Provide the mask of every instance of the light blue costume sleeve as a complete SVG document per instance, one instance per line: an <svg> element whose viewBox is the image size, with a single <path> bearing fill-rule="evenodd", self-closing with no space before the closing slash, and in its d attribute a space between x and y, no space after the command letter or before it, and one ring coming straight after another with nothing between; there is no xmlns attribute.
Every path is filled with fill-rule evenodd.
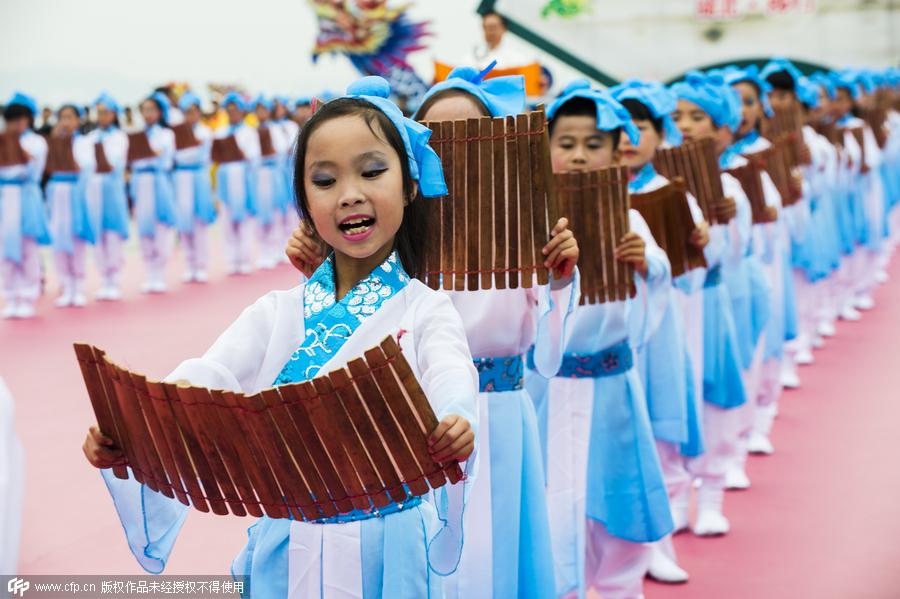
<svg viewBox="0 0 900 599"><path fill-rule="evenodd" d="M629 304L628 325L629 339L635 352L643 347L657 330L665 315L669 296L669 289L672 283L670 263L664 251L657 246L648 244L646 252L648 271L646 277L640 275L634 278L637 291L636 297L628 300Z"/></svg>
<svg viewBox="0 0 900 599"><path fill-rule="evenodd" d="M568 317L574 312L580 298L580 273L576 267L569 282L565 283L558 289L553 289L554 283L536 288L538 299L534 358L536 370L546 378L552 378L558 372L562 362Z"/></svg>
<svg viewBox="0 0 900 599"><path fill-rule="evenodd" d="M120 479L114 476L111 469L102 469L101 474L113 500L127 539L129 548L142 568L153 575L163 572L175 542L187 515L188 507L175 500L154 491L134 479L132 473L128 479Z"/></svg>

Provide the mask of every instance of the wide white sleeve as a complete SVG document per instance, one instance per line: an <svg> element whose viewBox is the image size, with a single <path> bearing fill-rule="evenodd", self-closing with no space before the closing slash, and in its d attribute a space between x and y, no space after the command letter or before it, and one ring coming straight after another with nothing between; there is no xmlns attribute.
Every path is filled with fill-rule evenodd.
<svg viewBox="0 0 900 599"><path fill-rule="evenodd" d="M127 162L128 140L127 134L120 130L118 130L106 137L103 143L104 150L107 160L114 170L120 171L125 169Z"/></svg>
<svg viewBox="0 0 900 599"><path fill-rule="evenodd" d="M577 267L568 281L562 280L546 285L526 289L529 303L535 306L537 321L534 342L534 359L536 371L547 379L556 375L562 363L568 318L575 310L580 298L580 272ZM563 283L556 289L558 283Z"/></svg>
<svg viewBox="0 0 900 599"><path fill-rule="evenodd" d="M30 157L28 164L28 176L31 181L39 182L43 176L47 158L48 150L48 146L46 140L41 136L37 134L32 134L22 138L21 143L24 149Z"/></svg>
<svg viewBox="0 0 900 599"><path fill-rule="evenodd" d="M460 317L448 296L435 293L433 299L429 298L427 310L419 309L414 330L417 366L420 376L420 382L439 420L450 414L455 414L465 418L476 428L478 412L476 402L479 386L478 377L467 342L464 326Z"/></svg>
<svg viewBox="0 0 900 599"><path fill-rule="evenodd" d="M630 229L641 237L645 242L645 254L648 266L648 274L635 277L637 293L635 297L628 300L629 304L628 322L629 330L629 338L634 344L636 349L642 347L658 328L665 314L671 285L671 267L667 255L657 244L649 227L638 211L631 209L629 213Z"/></svg>
<svg viewBox="0 0 900 599"><path fill-rule="evenodd" d="M186 380L196 386L240 392L256 392L256 382L274 331L276 306L276 296L274 291L261 298L244 310L241 314L219 337L202 357L184 361L168 376L167 380Z"/></svg>
<svg viewBox="0 0 900 599"><path fill-rule="evenodd" d="M77 136L73 143L73 155L82 173L93 173L96 169L96 155L93 140L87 136Z"/></svg>
<svg viewBox="0 0 900 599"><path fill-rule="evenodd" d="M781 223L775 222L757 226L754 235L755 252L766 264L771 264L775 259ZM764 198L767 206L777 207L779 213L778 217L780 221L784 219L781 195L768 173L760 172Z"/></svg>
<svg viewBox="0 0 900 599"><path fill-rule="evenodd" d="M674 285L685 293L690 294L694 293L702 289L705 281L707 269L699 268L695 268L680 275L674 279ZM697 200L691 193L687 194L688 203L694 223L699 224L704 221L704 216ZM714 265L710 258L707 249L713 242L713 227L710 227L710 242L704 250L704 255L710 268ZM721 247L712 251L713 255L717 252L721 254ZM721 234L717 232L717 240L721 241Z"/></svg>

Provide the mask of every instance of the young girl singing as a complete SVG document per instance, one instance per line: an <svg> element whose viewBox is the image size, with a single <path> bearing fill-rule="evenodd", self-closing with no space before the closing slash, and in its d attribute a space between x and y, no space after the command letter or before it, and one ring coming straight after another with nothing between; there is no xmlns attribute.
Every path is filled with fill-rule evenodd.
<svg viewBox="0 0 900 599"><path fill-rule="evenodd" d="M98 127L87 136L94 148L100 147L110 170L103 173L100 164L89 179L87 189L88 206L96 236L95 245L95 256L102 284L96 294L98 300L115 301L121 299L120 277L124 261L122 245L129 236L130 222L124 176L127 160L128 137L119 127L118 114L120 110L118 103L109 94L101 94L94 103L98 119Z"/></svg>
<svg viewBox="0 0 900 599"><path fill-rule="evenodd" d="M479 375L479 473L465 517L467 541L458 569L447 582L447 596L455 599L517 597L542 598L555 596L553 564L546 507L539 438L532 400L523 386L524 355L534 343L539 367L555 372L559 365L565 318L576 301L577 284L573 284L572 271L579 250L563 219L555 227L552 239L545 248L547 266L555 268L553 285L543 288L448 292L460 314ZM482 80L490 68L482 72L466 67L454 70L447 80L430 88L417 115L425 122L517 114L525 110L524 80L519 76ZM316 244L297 230L288 250L296 262L315 261Z"/></svg>
<svg viewBox="0 0 900 599"><path fill-rule="evenodd" d="M295 172L298 211L332 252L306 283L288 291L272 291L245 310L201 358L184 361L168 378L251 394L267 387L303 381L345 365L389 334L396 336L440 422L429 438L434 459L465 461L474 451L477 379L460 320L449 299L412 278L422 269L427 198L446 194L440 162L427 143L431 131L406 118L387 98L390 88L384 79L369 76L351 85L347 95L328 103L311 118L298 141ZM308 522L263 518L250 528L248 544L231 565L234 575L251 575L254 598L403 598L442 597L442 577L455 569L463 541L461 525L464 483L442 487L426 500L414 498L381 510L356 512L327 521ZM104 469L102 473L116 502L133 554L148 571L161 573L186 513L185 507L130 480L117 479ZM122 457L97 428L91 428L83 449L93 465L106 469L120 462ZM320 331L345 331L329 335L323 344Z"/></svg>

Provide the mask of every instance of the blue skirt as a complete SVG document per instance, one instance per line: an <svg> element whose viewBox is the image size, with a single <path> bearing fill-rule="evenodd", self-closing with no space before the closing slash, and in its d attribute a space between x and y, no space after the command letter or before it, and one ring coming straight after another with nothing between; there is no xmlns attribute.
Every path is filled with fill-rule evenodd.
<svg viewBox="0 0 900 599"><path fill-rule="evenodd" d="M722 283L703 288L704 302L704 321L703 325L704 341L703 397L705 401L724 409L734 408L744 404L746 400L746 396L743 384L737 334L727 287Z"/></svg>

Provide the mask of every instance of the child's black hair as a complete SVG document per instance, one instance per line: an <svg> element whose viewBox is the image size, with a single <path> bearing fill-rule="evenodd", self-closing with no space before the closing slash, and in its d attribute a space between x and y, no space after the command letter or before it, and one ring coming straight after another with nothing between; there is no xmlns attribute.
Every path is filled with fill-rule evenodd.
<svg viewBox="0 0 900 599"><path fill-rule="evenodd" d="M792 92L796 92L796 84L792 76L786 71L777 71L766 77L766 80L772 87L774 89Z"/></svg>
<svg viewBox="0 0 900 599"><path fill-rule="evenodd" d="M484 12L481 16L483 21L490 16L496 16L500 21L504 28L508 28L507 20L504 16L497 12L491 10Z"/></svg>
<svg viewBox="0 0 900 599"><path fill-rule="evenodd" d="M70 109L75 113L77 120L78 118L79 124L83 120L79 109L76 105L72 104L64 104L58 108L57 113L57 118L61 117L64 110Z"/></svg>
<svg viewBox="0 0 900 599"><path fill-rule="evenodd" d="M145 98L144 102L150 101L156 106L159 111L159 119L158 124L163 127L170 127L166 118L166 111L163 106L161 102L156 98L151 95Z"/></svg>
<svg viewBox="0 0 900 599"><path fill-rule="evenodd" d="M663 119L660 117L654 117L650 109L643 103L636 99L630 98L621 101L621 103L629 112L633 120L644 121L650 121L657 134L662 135L663 129Z"/></svg>
<svg viewBox="0 0 900 599"><path fill-rule="evenodd" d="M421 120L434 105L440 100L455 97L465 97L473 101L483 116L492 116L488 108L479 98L467 91L457 88L448 88L434 94L423 102L416 111L414 118Z"/></svg>
<svg viewBox="0 0 900 599"><path fill-rule="evenodd" d="M6 106L3 110L3 119L7 122L21 118L28 118L28 128L33 130L34 126L35 116L29 108L22 104L14 103Z"/></svg>
<svg viewBox="0 0 900 599"><path fill-rule="evenodd" d="M301 129L296 146L293 180L296 206L300 218L314 229L314 224L311 219L305 189L305 161L309 139L318 127L330 120L350 116L361 117L374 135L386 141L397 154L401 165L404 197L409 200L404 209L403 219L394 241L394 247L406 272L414 278L424 274L424 259L428 212L419 192L414 192L414 181L410 172L407 153L402 138L391 120L380 110L370 103L357 98L339 98L322 105Z"/></svg>
<svg viewBox="0 0 900 599"><path fill-rule="evenodd" d="M553 117L548 124L548 130L551 137L556 123L561 117L572 116L585 116L590 117L596 120L597 112L596 103L591 99L580 97L574 97L567 101L558 108ZM613 141L613 151L617 150L621 136L622 128L620 127L608 132L611 136Z"/></svg>

